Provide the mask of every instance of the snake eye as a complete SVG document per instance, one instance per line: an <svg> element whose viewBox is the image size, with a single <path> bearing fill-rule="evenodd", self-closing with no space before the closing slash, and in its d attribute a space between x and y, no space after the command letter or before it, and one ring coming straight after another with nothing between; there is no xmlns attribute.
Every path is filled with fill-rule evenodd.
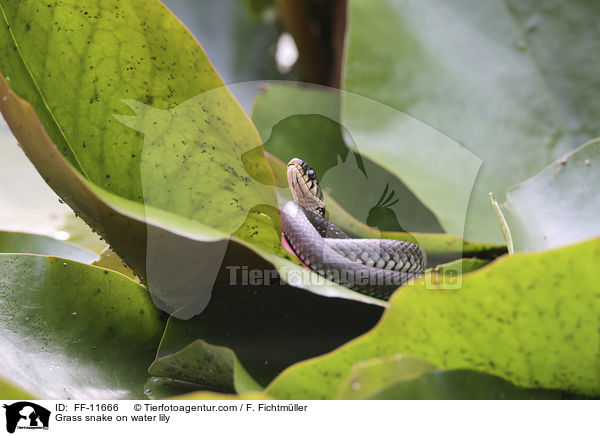
<svg viewBox="0 0 600 436"><path fill-rule="evenodd" d="M315 177L315 173L313 169L310 169L307 173L310 179L314 179Z"/></svg>
<svg viewBox="0 0 600 436"><path fill-rule="evenodd" d="M308 164L306 162L302 161L301 166L304 171L306 171L308 168Z"/></svg>

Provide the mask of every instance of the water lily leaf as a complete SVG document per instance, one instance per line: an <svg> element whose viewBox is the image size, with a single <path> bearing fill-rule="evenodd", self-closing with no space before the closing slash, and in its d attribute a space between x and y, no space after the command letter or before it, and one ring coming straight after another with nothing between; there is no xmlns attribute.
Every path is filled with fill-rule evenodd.
<svg viewBox="0 0 600 436"><path fill-rule="evenodd" d="M73 1L54 4L43 10L29 2L16 6L4 6L4 19L11 29L3 28L1 42L12 55L3 58L0 68L5 76L12 76L10 84L13 91L31 103L52 140L74 166L91 182L112 194L137 203L141 200L154 207L210 225L214 223L195 196L206 193L207 185L214 188L208 200L221 210L226 209L243 222L242 210L269 200L269 190L242 178L235 155L261 144L254 128L219 78L202 49L176 18L158 2L135 2L124 5L114 1L82 8ZM68 46L71 50L47 63L37 50L37 43L41 38L48 42L47 52L59 52ZM196 187L199 191L187 189L207 170L215 180ZM231 192L240 182L246 188L244 196L231 206ZM81 67L63 71L64 62L69 55L75 57ZM156 44L146 44L151 35L158 39ZM125 26L120 23L127 18L137 19ZM179 183L183 183L182 189L169 193ZM181 133L172 132L188 124ZM64 26L74 32L60 32ZM213 171L221 167L229 172ZM65 93L66 83L72 90ZM97 31L99 24L106 32Z"/></svg>
<svg viewBox="0 0 600 436"><path fill-rule="evenodd" d="M250 283L244 286L221 287L216 289L208 306L200 315L185 321L173 316L169 319L156 359L149 371L155 377L169 377L206 386L223 392L240 392L251 391L267 384L284 369L293 363L328 352L372 327L382 314L378 306L359 303L351 300L326 298L287 286L254 286Z"/></svg>
<svg viewBox="0 0 600 436"><path fill-rule="evenodd" d="M56 148L44 130L31 106L26 102L15 95L10 89L6 80L0 75L0 109L16 136L20 138L29 158L37 168L42 168L46 178L53 187L64 198L69 198L73 206L77 200L76 208L88 224L107 239L116 242L119 247L123 246L120 252L124 254L130 264L137 272L145 270L145 252L146 230L145 226L141 221L130 217L117 210L100 196L107 193L93 187L85 178L75 171L65 158Z"/></svg>
<svg viewBox="0 0 600 436"><path fill-rule="evenodd" d="M146 395L155 400L174 399L195 399L199 399L205 396L209 399L272 399L265 394L261 392L263 388L254 382L254 388L240 391L237 395L223 393L215 391L205 391L203 386L177 379L153 377L146 383Z"/></svg>
<svg viewBox="0 0 600 436"><path fill-rule="evenodd" d="M598 357L598 312L600 283L596 271L600 256L600 239L593 240L545 252L504 256L485 267L463 276L461 286L455 290L437 289L436 283L427 283L427 277L415 281L415 285L394 294L379 324L371 331L325 356L295 365L283 372L265 391L277 398L331 398L343 378L347 376L352 365L359 361L401 353L423 359L443 369L472 369L501 377L520 387L564 390L585 395L599 395L600 383L597 375Z"/></svg>
<svg viewBox="0 0 600 436"><path fill-rule="evenodd" d="M184 395L193 392L201 391L204 387L193 383L168 378L156 377L150 377L144 385L145 389L144 393L151 399L156 400L160 400L175 396Z"/></svg>
<svg viewBox="0 0 600 436"><path fill-rule="evenodd" d="M17 6L6 2L2 4L4 26L0 35L3 56L0 68L5 77L10 76L12 90L32 104L49 136L74 166L99 186L126 198L137 200L142 191L140 167L142 136L113 120L112 114L128 114L121 100L128 98L151 104L160 109L171 108L207 90L219 88L222 84L199 45L175 17L158 2L130 2L125 4L115 1L83 7L76 1L64 1L42 9L34 2L24 2ZM40 42L44 43L46 55L41 55L38 49ZM63 68L72 62L79 68Z"/></svg>
<svg viewBox="0 0 600 436"><path fill-rule="evenodd" d="M499 377L475 371L461 370L452 370L450 371L441 371L423 375L415 380L400 382L389 386L373 394L369 399L391 399L468 400L559 400L565 396L561 391L553 390L526 388L519 388Z"/></svg>
<svg viewBox="0 0 600 436"><path fill-rule="evenodd" d="M235 355L229 349L222 347L216 347L201 341L194 341L176 353L158 358L152 365L149 371L150 375L159 375L166 378L187 381L197 385L202 389L224 392L234 392L234 375L233 371Z"/></svg>
<svg viewBox="0 0 600 436"><path fill-rule="evenodd" d="M39 235L24 233L4 232L0 231L0 253L22 253L55 256L77 261L83 263L91 263L99 257L96 254L72 244L54 239L43 235Z"/></svg>
<svg viewBox="0 0 600 436"><path fill-rule="evenodd" d="M245 266L265 269L266 261L275 266L284 281L291 277L294 285L325 296L347 298L382 306L384 302L358 293L322 279L312 272L298 265L281 247L279 215L274 207L266 204L253 208L228 243L221 231L190 220L136 204L93 185L74 170L52 144L39 123L30 105L17 97L0 76L0 106L12 127L31 147L29 156L38 166L47 169L49 180L54 180L62 190L62 197L81 206L79 212L93 228L98 229L137 275L149 282L155 304L165 311L178 313L181 318L189 318L202 311L210 298L210 293L201 292L202 284L212 289L213 283L230 284L228 266L239 266L242 262ZM266 172L245 154L244 165L263 182L273 177L270 167ZM171 222L170 231L161 227L161 220L166 217ZM221 254L226 249L223 262L216 254ZM32 122L32 129L25 123ZM263 156L260 146L258 155ZM198 300L198 294L205 297ZM149 270L152 276L146 277ZM257 147L251 153L256 154Z"/></svg>
<svg viewBox="0 0 600 436"><path fill-rule="evenodd" d="M259 390L263 389L248 373L230 349L222 346L214 346L194 336L189 330L190 322L185 323L179 322L173 317L169 317L155 360L149 368L150 375L159 375L161 379L174 381L168 388L170 390L177 389L189 392L207 389L223 392L242 392ZM166 383L155 376L152 389L156 396L156 386L159 385L163 391L167 387Z"/></svg>
<svg viewBox="0 0 600 436"><path fill-rule="evenodd" d="M66 241L73 244L95 253L99 255L108 248L106 242L85 223L85 221L78 217L72 212L67 215L64 222L59 229L58 234L53 234L59 237L67 237Z"/></svg>
<svg viewBox="0 0 600 436"><path fill-rule="evenodd" d="M454 261L439 265L432 270L435 272L441 274L447 275L454 274L456 275L461 274L465 274L476 270L488 264L491 261L487 259L469 258L465 258L463 259L459 259Z"/></svg>
<svg viewBox="0 0 600 436"><path fill-rule="evenodd" d="M569 244L600 235L600 194L597 188L600 184L600 141L595 140L562 157L533 177L511 188L507 193L507 199L502 208L509 226L517 251L543 250Z"/></svg>
<svg viewBox="0 0 600 436"><path fill-rule="evenodd" d="M598 47L600 31L595 25L600 14L599 5L594 2L577 2L540 4L535 1L507 0L507 12L512 16L515 24L521 28L523 41L517 42L533 60L536 66L545 79L553 98L553 102L563 114L564 124L573 146L577 146L598 136L598 116L600 112L600 104L597 98L598 86L596 70L600 69L600 56L591 55Z"/></svg>
<svg viewBox="0 0 600 436"><path fill-rule="evenodd" d="M563 394L559 391L519 388L499 377L475 371L463 370L440 371L434 366L420 360L396 355L384 358L372 359L353 365L350 375L342 382L336 394L336 399L395 399L422 400L445 399L453 400L464 399L561 399Z"/></svg>
<svg viewBox="0 0 600 436"><path fill-rule="evenodd" d="M100 258L95 260L92 265L103 268L112 270L118 272L135 281L139 283L139 279L135 275L127 266L117 254L109 248L107 248L101 253Z"/></svg>
<svg viewBox="0 0 600 436"><path fill-rule="evenodd" d="M232 259L228 250L255 253L248 261L264 259L275 265L283 278L303 276L296 285L327 296L350 298L374 304L382 303L331 283L316 284L319 278L287 259L277 237L278 224L277 203L272 184L261 182L272 177L262 152L247 155L248 150L261 150L257 133L211 68L203 52L182 26L158 3L144 3L143 14L147 21L138 23L143 33L160 35L172 28L177 30L164 45L146 46L133 26L122 27L119 20L139 10L130 5L116 13L117 3L102 4L103 9L70 7L70 2L51 5L50 11L39 12L27 2L16 11L6 5L4 17L12 26L0 30L7 48L19 46L0 66L4 73L11 76L11 87L32 102L41 119L0 80L0 107L27 154L55 190L98 232L110 243L112 248L148 285L156 304L163 310L190 317L203 310L222 265L220 259ZM78 60L86 72L71 71L60 75L63 63L52 60L50 67L28 58L41 34L58 52L63 47L87 47L88 56ZM120 44L112 44L113 34L93 33L93 26L84 26L76 32L60 32L48 22L69 28L79 22L100 22L116 31ZM116 70L110 70L108 62L99 73L98 62L112 50L118 51L118 56L129 55ZM60 92L68 83L79 92ZM52 13L54 22L43 19L46 13ZM165 65L178 66L176 75ZM90 96L89 80L96 84ZM191 301L202 302L198 307L189 306ZM157 86L149 87L149 76ZM132 81L121 80L123 74Z"/></svg>
<svg viewBox="0 0 600 436"><path fill-rule="evenodd" d="M562 393L558 391L519 388L499 377L475 371L463 370L440 371L434 366L417 359L396 355L359 362L352 366L350 374L340 385L335 395L335 399L406 399L410 400L455 399L561 399Z"/></svg>
<svg viewBox="0 0 600 436"><path fill-rule="evenodd" d="M380 390L384 388L399 382L409 380L413 380L436 370L435 366L425 361L407 356L396 355L381 358L371 359L354 364L347 378L340 384L335 395L335 399L367 399Z"/></svg>
<svg viewBox="0 0 600 436"><path fill-rule="evenodd" d="M3 335L0 345L0 374L8 380L18 381L20 385L40 398L55 399L75 398L86 399L144 398L144 383L147 377L146 370L151 361L164 326L145 289L121 274L60 258L29 255L1 254L0 259L0 319Z"/></svg>
<svg viewBox="0 0 600 436"><path fill-rule="evenodd" d="M543 5L535 1L493 1L481 2L474 0L424 2L392 0L359 0L350 3L348 41L344 80L344 86L347 91L363 95L404 111L452 137L484 161L470 200L464 238L501 243L502 237L489 204L488 192L502 193L510 186L531 176L575 146L598 135L598 84L596 72L600 59L596 54L599 39L596 25L600 12L595 2ZM398 124L367 110L365 106L348 100L344 104L344 125L351 131L353 126L371 140L370 147L380 149L392 138L402 137ZM428 174L433 186L444 186L453 177L452 168L461 168L462 162L458 155L450 154L440 169ZM453 213L441 204L447 194L433 195L427 204L435 214ZM383 167L393 167L396 163L364 151ZM410 185L421 199L423 188L417 185Z"/></svg>
<svg viewBox="0 0 600 436"><path fill-rule="evenodd" d="M41 116L41 124L30 106L14 94L5 81L0 80L0 108L29 157L55 190L97 231L110 243L112 248L149 287L155 302L162 309L189 318L203 310L222 265L240 265L238 253L248 254L243 264L268 260L281 271L303 270L284 253L280 243L278 206L273 183L258 183L273 177L261 151L260 140L254 128L213 70L201 49L175 18L158 3L144 2L143 13L148 21L138 23L141 33L156 34L158 39L169 33L168 41L150 47L140 40L135 25L122 26L118 21L139 11L133 4L118 10L120 14L103 13L91 7L81 11L85 20L100 21L122 39L118 45L107 44L114 33L91 34L90 26L72 33L60 33L53 27L29 3L5 16L14 25L1 40L9 46L22 42L15 56L0 61L0 69L11 76L10 86L31 101ZM90 43L90 54L79 62L86 72L69 72L67 76L55 74L53 68L60 69L62 61L49 68L29 64L26 72L23 67L33 36L42 34L57 47ZM313 287L310 274L301 286L331 296L353 298L376 304L383 303L331 283ZM97 62L111 51L131 53L120 69L98 72ZM58 18L66 20L73 14L81 21L79 6L74 10L66 2L49 7ZM99 80L91 98L86 92L89 78ZM58 92L66 83L83 89L77 93ZM32 19L30 34L17 24ZM102 4L103 10L116 11L117 3ZM43 69L44 77L31 86L33 78L39 78ZM52 143L64 152L72 167ZM197 307L190 306L190 301L203 302ZM260 152L248 155L244 152L256 149ZM42 93L48 105L39 101ZM122 80L121 73L133 81ZM86 110L75 111L82 104Z"/></svg>
<svg viewBox="0 0 600 436"><path fill-rule="evenodd" d="M156 302L167 311L190 303L188 295L211 290L232 232L240 244L254 245L256 239L240 230L253 207L263 204L276 208L277 202L272 186L256 183L245 171L245 166L260 174L271 172L260 153L242 165L240 157L245 150L260 146L260 140L254 128L213 69L201 48L183 26L158 2L135 2L123 5L116 1L83 7L73 1L55 3L42 10L33 2L1 6L6 26L0 27L0 48L9 55L0 59L0 71L11 81L0 80L0 108L26 153L50 185L92 228L103 236L134 271L148 283ZM276 215L262 222L260 230L268 231L280 217ZM41 40L49 53L62 53L47 60L38 51ZM12 91L29 101L35 111L15 95ZM66 63L74 63L81 68L63 68ZM194 267L203 263L207 265L201 272ZM182 243L187 250L172 251ZM180 284L173 277L186 277ZM185 239L202 241L194 245Z"/></svg>

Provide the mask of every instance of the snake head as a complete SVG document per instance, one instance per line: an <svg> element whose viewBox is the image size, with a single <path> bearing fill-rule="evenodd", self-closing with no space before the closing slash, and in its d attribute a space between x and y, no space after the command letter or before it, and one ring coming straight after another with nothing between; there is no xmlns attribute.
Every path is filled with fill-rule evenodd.
<svg viewBox="0 0 600 436"><path fill-rule="evenodd" d="M287 171L288 184L293 195L294 201L306 209L322 216L325 214L325 204L323 198L323 193L321 188L315 171L309 164L302 160L297 158L292 158L288 164Z"/></svg>

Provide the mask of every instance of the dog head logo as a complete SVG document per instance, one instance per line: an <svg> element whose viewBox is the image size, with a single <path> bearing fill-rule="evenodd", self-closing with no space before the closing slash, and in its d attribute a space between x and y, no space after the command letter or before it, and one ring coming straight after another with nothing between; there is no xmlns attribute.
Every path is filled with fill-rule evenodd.
<svg viewBox="0 0 600 436"><path fill-rule="evenodd" d="M22 401L23 402L17 402L10 405L4 405L6 416L6 428L9 433L14 433L17 428L22 429L48 429L51 412L48 410L34 403Z"/></svg>

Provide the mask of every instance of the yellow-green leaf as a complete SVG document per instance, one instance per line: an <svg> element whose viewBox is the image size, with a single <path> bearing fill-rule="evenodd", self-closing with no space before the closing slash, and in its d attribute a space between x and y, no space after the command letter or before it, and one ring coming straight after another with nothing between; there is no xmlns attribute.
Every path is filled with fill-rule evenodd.
<svg viewBox="0 0 600 436"><path fill-rule="evenodd" d="M342 380L357 361L401 353L423 359L443 369L471 369L499 376L521 387L557 389L590 395L600 395L600 377L598 373L600 345L600 280L596 268L600 260L600 238L586 242L546 252L503 256L487 266L462 276L462 285L457 290L437 289L435 283L428 285L427 276L393 296L388 310L374 329L327 355L290 367L268 387L267 393L277 398L331 398Z"/></svg>

